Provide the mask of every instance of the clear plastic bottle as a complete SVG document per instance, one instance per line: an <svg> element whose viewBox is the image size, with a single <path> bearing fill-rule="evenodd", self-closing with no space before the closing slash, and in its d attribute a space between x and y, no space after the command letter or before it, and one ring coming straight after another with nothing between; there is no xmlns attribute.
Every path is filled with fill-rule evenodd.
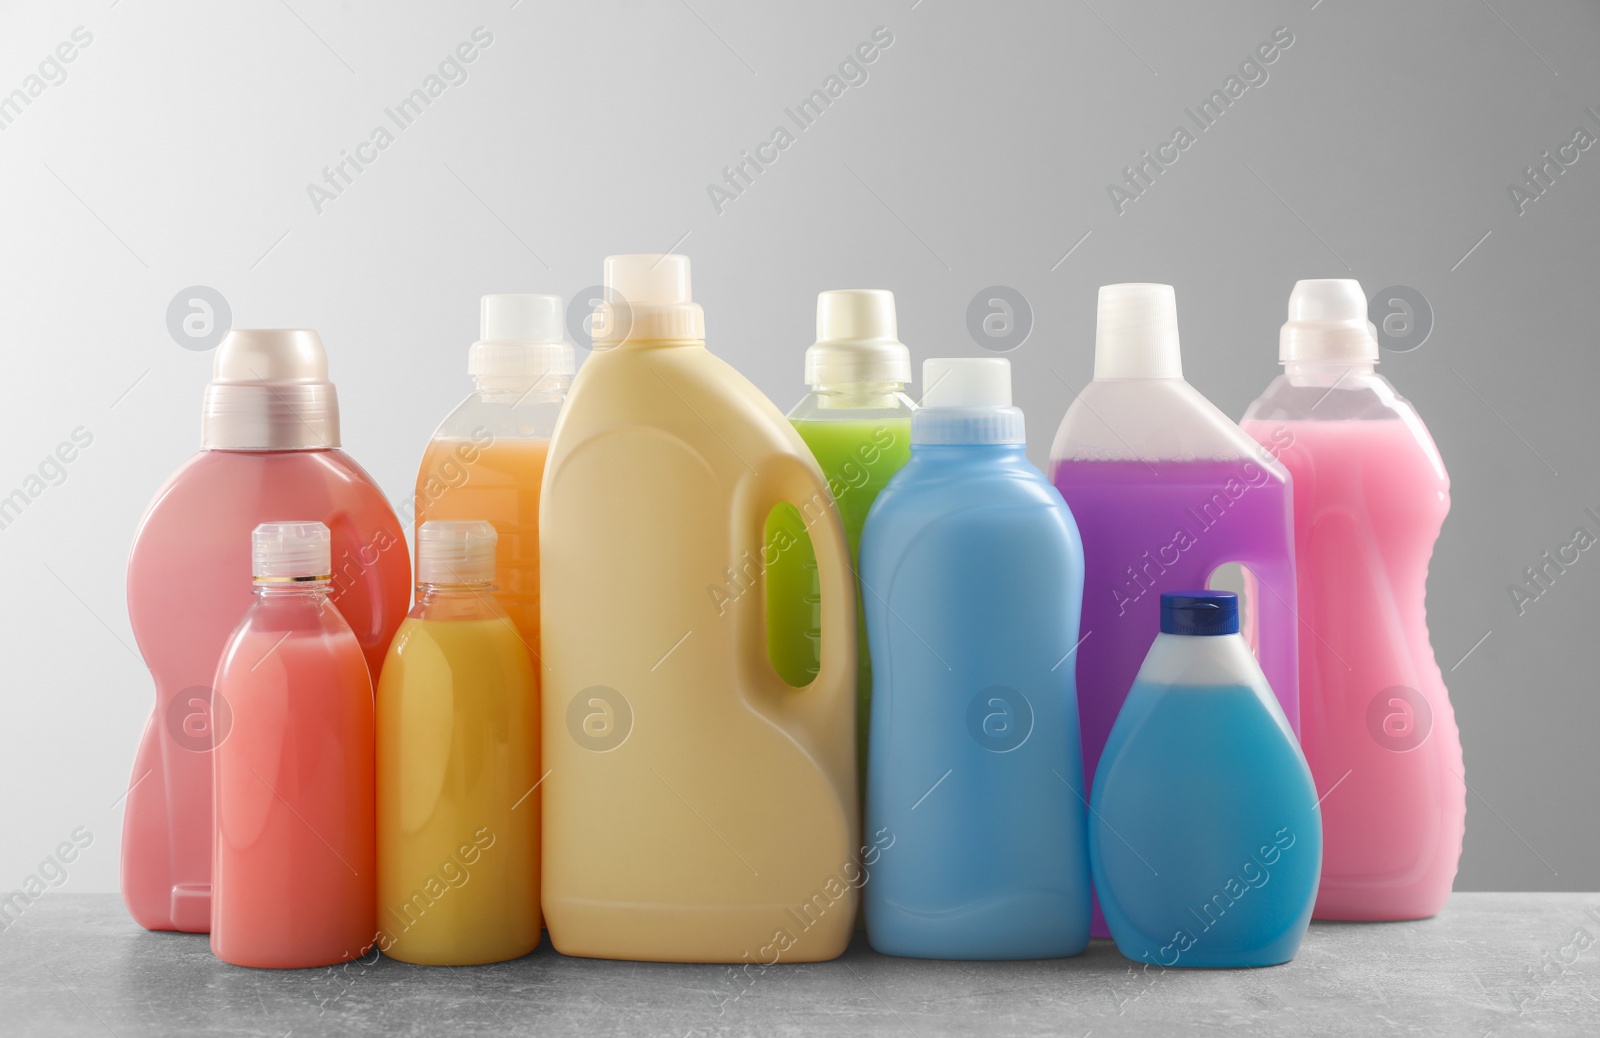
<svg viewBox="0 0 1600 1038"><path fill-rule="evenodd" d="M837 505L857 568L862 527L876 497L910 456L911 417L916 406L904 391L913 377L909 350L898 339L893 293L878 289L829 290L818 295L816 341L805 353L805 379L811 390L787 416L820 464ZM802 687L814 679L820 667L820 587L804 518L793 506L782 506L768 521L767 540L773 560L768 567L768 639L775 667L789 684ZM864 614L858 588L857 728L859 765L864 780L872 681Z"/></svg>
<svg viewBox="0 0 1600 1038"><path fill-rule="evenodd" d="M1246 412L1242 426L1293 473L1299 621L1316 636L1300 639L1301 740L1320 794L1327 848L1315 912L1318 919L1379 920L1422 918L1439 912L1451 888L1462 846L1466 795L1459 732L1427 631L1424 590L1431 554L1450 504L1448 476L1433 440L1414 408L1374 369L1380 352L1367 324L1365 295L1354 279L1298 281L1279 343L1284 371Z"/></svg>
<svg viewBox="0 0 1600 1038"><path fill-rule="evenodd" d="M539 645L539 497L549 442L572 379L575 363L574 347L564 340L562 299L557 295L501 294L481 297L481 337L469 350L468 370L475 382L474 392L443 421L430 440L419 467L416 486L415 530L430 520L489 521L498 533L494 594L510 616L530 652L537 656Z"/></svg>
<svg viewBox="0 0 1600 1038"><path fill-rule="evenodd" d="M381 951L398 960L429 965L467 965L515 958L532 951L539 942L539 724L533 663L506 612L493 597L497 533L488 522L431 521L417 533L418 600L392 645L377 692L378 903Z"/></svg>
<svg viewBox="0 0 1600 1038"><path fill-rule="evenodd" d="M325 967L368 953L375 942L374 705L370 674L354 632L330 600L330 533L321 522L284 522L258 525L252 536L255 600L229 642L216 675L216 690L232 707L233 727L213 752L215 777L215 872L209 944L217 957L235 965L277 968Z"/></svg>

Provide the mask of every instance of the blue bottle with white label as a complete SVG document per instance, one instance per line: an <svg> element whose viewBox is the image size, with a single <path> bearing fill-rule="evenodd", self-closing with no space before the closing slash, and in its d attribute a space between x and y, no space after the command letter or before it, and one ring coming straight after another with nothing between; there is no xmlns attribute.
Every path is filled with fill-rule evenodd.
<svg viewBox="0 0 1600 1038"><path fill-rule="evenodd" d="M1169 967L1255 967L1287 962L1296 954L1310 920L1321 870L1322 832L1315 787L1304 756L1272 689L1239 631L1237 599L1232 593L1203 590L1161 594L1160 630L1115 721L1094 778L1089 831L1095 888L1111 934L1122 954L1137 961Z"/></svg>
<svg viewBox="0 0 1600 1038"><path fill-rule="evenodd" d="M1069 956L1084 951L1089 933L1090 887L1074 667L1081 608L1083 557L1077 526L1061 495L1025 457L1023 415L1011 403L1009 362L987 359L928 360L923 367L924 405L912 418L910 459L882 491L865 522L860 551L860 579L874 673L866 797L867 830L887 842L863 888L867 934L874 949L892 955L948 959L1015 959Z"/></svg>

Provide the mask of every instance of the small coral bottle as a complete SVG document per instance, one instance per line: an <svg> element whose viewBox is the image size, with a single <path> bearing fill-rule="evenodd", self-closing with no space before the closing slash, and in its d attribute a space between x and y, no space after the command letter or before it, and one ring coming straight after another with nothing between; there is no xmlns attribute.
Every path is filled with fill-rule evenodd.
<svg viewBox="0 0 1600 1038"><path fill-rule="evenodd" d="M393 959L427 965L469 965L517 958L536 948L541 937L539 846L539 739L538 702L532 661L512 621L493 596L497 535L487 521L428 521L417 534L418 600L389 651L378 690L378 891L380 948Z"/></svg>
<svg viewBox="0 0 1600 1038"><path fill-rule="evenodd" d="M320 522L261 523L253 532L253 568L256 599L225 648L215 681L216 693L232 706L232 728L214 750L215 832L210 930L212 952L228 963L251 967L300 968L333 965L368 952L375 940L374 715L372 685L360 643L331 599L330 530Z"/></svg>

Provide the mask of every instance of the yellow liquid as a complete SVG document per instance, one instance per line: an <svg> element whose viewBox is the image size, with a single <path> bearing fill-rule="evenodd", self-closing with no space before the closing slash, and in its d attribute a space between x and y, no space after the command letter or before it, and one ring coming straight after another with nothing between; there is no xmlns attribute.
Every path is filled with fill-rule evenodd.
<svg viewBox="0 0 1600 1038"><path fill-rule="evenodd" d="M416 527L429 520L486 520L495 527L498 537L496 553L495 598L508 613L529 651L538 659L540 630L540 577L538 517L541 485L550 441L485 438L483 442L466 439L436 439L429 442L420 466L416 489Z"/></svg>
<svg viewBox="0 0 1600 1038"><path fill-rule="evenodd" d="M391 648L377 690L378 945L387 955L407 962L435 965L464 965L505 960L529 953L540 941L540 830L538 701L531 662L519 636L502 612L470 591L460 591L455 603L420 604L402 625ZM467 619L429 619L429 615L451 615L451 610Z"/></svg>

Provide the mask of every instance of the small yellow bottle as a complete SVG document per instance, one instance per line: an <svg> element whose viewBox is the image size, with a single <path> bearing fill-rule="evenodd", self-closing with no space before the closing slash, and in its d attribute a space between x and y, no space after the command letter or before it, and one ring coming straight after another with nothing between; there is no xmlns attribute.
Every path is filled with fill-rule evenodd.
<svg viewBox="0 0 1600 1038"><path fill-rule="evenodd" d="M431 965L467 965L512 959L532 951L540 941L539 799L533 792L540 778L538 701L531 659L509 616L493 597L496 533L489 522L428 521L417 532L418 599L390 647L377 691L378 947L400 961Z"/></svg>

